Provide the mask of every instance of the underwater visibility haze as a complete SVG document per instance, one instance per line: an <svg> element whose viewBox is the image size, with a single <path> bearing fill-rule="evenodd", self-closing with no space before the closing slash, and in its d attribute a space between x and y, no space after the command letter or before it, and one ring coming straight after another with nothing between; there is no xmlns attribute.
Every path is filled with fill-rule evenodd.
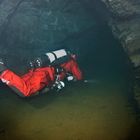
<svg viewBox="0 0 140 140"><path fill-rule="evenodd" d="M98 13L95 5L91 6L93 4L83 1L65 1L65 3L61 0L56 1L44 0L38 1L26 0L19 2L13 14L9 18L0 40L2 49L1 54L5 59L11 69L19 74L25 73L27 68L26 64L29 59L36 56L51 50L62 48L70 49L73 52L77 54L77 59L85 79L89 81L84 83L74 83L66 85L65 89L59 92L51 92L27 99L23 99L19 97L10 89L1 83L0 100L0 140L128 140L136 140L136 130L134 129L136 125L136 110L135 105L131 102L133 99L133 94L131 90L133 75L130 62L121 45L117 39L115 39L103 16Z"/></svg>

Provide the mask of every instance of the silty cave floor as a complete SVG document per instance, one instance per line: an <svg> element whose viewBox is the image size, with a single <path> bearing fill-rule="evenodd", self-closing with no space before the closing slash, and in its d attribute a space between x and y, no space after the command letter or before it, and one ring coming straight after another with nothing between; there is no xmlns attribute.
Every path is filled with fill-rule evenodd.
<svg viewBox="0 0 140 140"><path fill-rule="evenodd" d="M71 86L60 93L53 93L47 94L30 99L21 99L14 95L8 91L1 93L0 102L0 106L1 110L0 114L1 118L0 123L1 128L0 139L5 140L62 140L112 140L124 140L131 137L131 133L135 124L135 114L133 109L128 102L126 97L123 92L126 92L122 89L123 84L117 83L104 84L100 81L95 81L95 83L89 84L75 85Z"/></svg>

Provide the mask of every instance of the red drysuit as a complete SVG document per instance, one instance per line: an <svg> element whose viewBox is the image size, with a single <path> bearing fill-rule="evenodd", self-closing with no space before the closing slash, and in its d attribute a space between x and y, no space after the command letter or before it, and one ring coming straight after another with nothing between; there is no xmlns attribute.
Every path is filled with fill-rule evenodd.
<svg viewBox="0 0 140 140"><path fill-rule="evenodd" d="M26 74L22 76L21 77L17 75L10 70L8 69L3 72L0 77L1 80L9 86L15 88L22 93L24 97L30 96L34 94L38 91L45 87L46 86L52 85L55 81L55 68L53 67L46 67L42 68L38 68L33 70L31 70ZM82 79L82 75L77 63L76 62L74 59L72 59L67 62L62 64L61 63L61 67L65 70L64 71L60 73L60 80L63 80L65 77L67 72L68 72L72 73L74 77L78 80L80 80Z"/></svg>

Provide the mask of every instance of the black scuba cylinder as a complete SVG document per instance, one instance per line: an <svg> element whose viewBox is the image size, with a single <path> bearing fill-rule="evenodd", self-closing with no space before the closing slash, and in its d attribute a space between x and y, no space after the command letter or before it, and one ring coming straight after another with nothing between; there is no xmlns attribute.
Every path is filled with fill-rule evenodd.
<svg viewBox="0 0 140 140"><path fill-rule="evenodd" d="M37 68L49 66L58 66L63 63L67 62L70 58L70 53L64 49L59 49L61 50L51 51L53 52L48 52L44 54L39 57L38 57L32 61L31 60L31 64L30 64L32 67Z"/></svg>

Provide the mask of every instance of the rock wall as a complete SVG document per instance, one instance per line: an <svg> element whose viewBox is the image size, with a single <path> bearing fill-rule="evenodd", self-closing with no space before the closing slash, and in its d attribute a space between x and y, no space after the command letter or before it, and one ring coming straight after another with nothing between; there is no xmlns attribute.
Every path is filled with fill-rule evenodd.
<svg viewBox="0 0 140 140"><path fill-rule="evenodd" d="M138 0L102 0L103 4L104 2L106 6L110 13L109 24L115 37L119 39L121 42L125 50L129 56L135 67L140 65L140 1Z"/></svg>
<svg viewBox="0 0 140 140"><path fill-rule="evenodd" d="M107 17L105 10L101 9L100 4L95 0L59 0L4 0L0 0L0 49L1 47L0 55L12 60L17 59L21 62L20 59L21 59L23 64L24 58L28 58L35 55L43 52L53 48L58 48L64 45L66 40L69 40L73 35L84 33L85 30L89 30L94 24L94 20L92 20L92 12L90 15L87 10L92 11L88 9L97 9L102 12L102 18L107 18L110 26L115 37L119 39L128 55L135 66L140 66L140 54L139 56L140 48L140 1L138 0L101 0L106 6L109 12L109 16ZM73 50L77 46L71 46ZM14 63L9 62L10 65ZM88 3L88 8L86 6Z"/></svg>
<svg viewBox="0 0 140 140"><path fill-rule="evenodd" d="M134 95L134 100L135 98L137 102L140 109L140 1L138 0L102 0L102 1L106 6L110 14L109 13L108 23L111 28L114 35L117 39L119 39L124 49L128 55L135 68L134 67L135 78L133 88L134 86L134 91L133 89Z"/></svg>
<svg viewBox="0 0 140 140"><path fill-rule="evenodd" d="M0 47L1 51L0 52L0 56L5 58L12 69L11 65L15 65L13 68L17 65L18 66L15 70L19 69L20 64L22 70L22 66L27 62L26 58L34 57L51 49L60 48L65 45L66 40L70 40L75 36L78 40L79 35L90 29L94 25L94 21L91 15L89 15L84 7L83 3L81 1L69 0L0 0ZM77 48L76 44L72 44L71 46L67 46L68 48L75 49Z"/></svg>

